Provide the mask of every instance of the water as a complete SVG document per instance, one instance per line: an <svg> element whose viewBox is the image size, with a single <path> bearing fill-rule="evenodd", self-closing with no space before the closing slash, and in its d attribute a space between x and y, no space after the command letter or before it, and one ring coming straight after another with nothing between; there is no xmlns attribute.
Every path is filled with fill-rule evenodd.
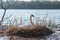
<svg viewBox="0 0 60 40"><path fill-rule="evenodd" d="M29 23L30 22L29 19L31 14L33 14L34 15L33 22L35 22L37 18L39 20L43 19L43 17L45 17L48 14L47 22L49 18L49 16L52 20L55 20L56 24L59 24L60 23L60 10L46 10L44 9L44 10L43 9L9 9L7 10L4 20L3 24L6 24L10 22L8 20L10 20L14 22L14 17L15 17L15 19L17 19L18 22L20 22L20 19L22 17L23 20L23 23ZM58 31L56 31L56 34L54 33L50 35L47 37L47 40L57 40L56 38L58 38L58 40L60 40L60 31L59 31L59 34L57 33ZM0 21L4 11L3 9L0 9ZM5 37L0 37L0 40L4 40ZM6 17L9 17L8 19ZM10 16L10 17L9 16Z"/></svg>
<svg viewBox="0 0 60 40"><path fill-rule="evenodd" d="M50 17L52 20L55 20L56 24L60 23L59 21L60 21L60 10L41 10L41 9L8 9L5 16L4 23L7 23L10 18L11 21L14 21L14 17L15 17L15 19L17 19L19 23L21 17L22 17L24 23L29 23L29 18L30 18L30 16L32 14L36 17L33 18L33 21L35 21L36 19L39 19L40 20L40 19L43 19L43 17L45 17L48 14L48 18L47 18L47 21L49 18ZM3 9L0 9L0 21L4 11ZM8 19L6 17L9 17ZM41 18L39 19L39 18ZM9 16L10 16L10 17Z"/></svg>
<svg viewBox="0 0 60 40"><path fill-rule="evenodd" d="M2 36L4 37L0 37L0 40L11 40L6 36Z"/></svg>
<svg viewBox="0 0 60 40"><path fill-rule="evenodd" d="M56 32L52 34L48 36L47 35L47 40L60 40L60 30L59 32L60 29L58 28L56 28L55 31ZM54 28L53 27L53 29L54 29Z"/></svg>

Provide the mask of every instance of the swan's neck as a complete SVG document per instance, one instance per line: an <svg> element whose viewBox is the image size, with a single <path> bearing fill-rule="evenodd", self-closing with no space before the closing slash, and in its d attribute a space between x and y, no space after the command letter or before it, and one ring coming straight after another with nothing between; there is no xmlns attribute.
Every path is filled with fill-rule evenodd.
<svg viewBox="0 0 60 40"><path fill-rule="evenodd" d="M30 16L30 22L33 26L32 17L32 16Z"/></svg>

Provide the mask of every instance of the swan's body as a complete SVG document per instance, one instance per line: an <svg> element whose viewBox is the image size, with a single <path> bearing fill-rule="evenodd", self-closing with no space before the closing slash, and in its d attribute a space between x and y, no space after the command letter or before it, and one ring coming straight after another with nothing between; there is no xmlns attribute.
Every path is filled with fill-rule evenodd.
<svg viewBox="0 0 60 40"><path fill-rule="evenodd" d="M33 22L32 21L32 17L34 17L34 15L30 15L30 23L26 24L19 25L16 27L21 28L27 30L28 30L34 26Z"/></svg>

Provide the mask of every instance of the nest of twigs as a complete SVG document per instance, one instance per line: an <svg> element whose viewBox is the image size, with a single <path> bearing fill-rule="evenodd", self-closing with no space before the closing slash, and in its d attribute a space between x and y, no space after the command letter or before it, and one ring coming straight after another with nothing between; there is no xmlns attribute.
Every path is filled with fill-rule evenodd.
<svg viewBox="0 0 60 40"><path fill-rule="evenodd" d="M8 35L12 35L25 37L39 37L48 36L48 35L53 33L53 31L48 29L46 26L41 27L43 26L35 26L37 27L32 27L28 28L28 27L23 28L19 27L21 28L17 27L11 27L4 32L5 33Z"/></svg>

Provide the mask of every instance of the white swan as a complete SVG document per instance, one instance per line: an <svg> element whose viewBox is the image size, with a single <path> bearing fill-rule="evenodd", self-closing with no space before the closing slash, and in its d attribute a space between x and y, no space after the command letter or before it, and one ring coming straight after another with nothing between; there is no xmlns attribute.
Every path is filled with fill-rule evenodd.
<svg viewBox="0 0 60 40"><path fill-rule="evenodd" d="M32 21L32 17L34 17L34 15L30 15L30 23L28 24L19 25L16 27L26 29L28 30L29 28L34 26L34 25Z"/></svg>

